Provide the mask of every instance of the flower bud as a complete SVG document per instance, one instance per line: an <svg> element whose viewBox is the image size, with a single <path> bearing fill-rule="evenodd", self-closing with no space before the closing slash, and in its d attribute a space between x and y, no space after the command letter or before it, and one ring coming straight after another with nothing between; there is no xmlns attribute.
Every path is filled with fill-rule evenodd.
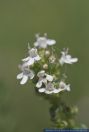
<svg viewBox="0 0 89 132"><path fill-rule="evenodd" d="M46 69L44 70L48 69L48 65L46 64L44 64L43 67L43 69Z"/></svg>
<svg viewBox="0 0 89 132"><path fill-rule="evenodd" d="M50 51L48 50L45 51L45 56L48 57L50 56Z"/></svg>
<svg viewBox="0 0 89 132"><path fill-rule="evenodd" d="M68 125L68 123L64 120L60 122L60 127L63 128L67 127Z"/></svg>
<svg viewBox="0 0 89 132"><path fill-rule="evenodd" d="M73 119L69 119L68 121L71 126L75 126L75 121Z"/></svg>
<svg viewBox="0 0 89 132"><path fill-rule="evenodd" d="M57 79L56 75L53 75L54 80L58 80Z"/></svg>
<svg viewBox="0 0 89 132"><path fill-rule="evenodd" d="M65 127L69 125L68 124L66 121L62 121L62 123L63 123Z"/></svg>
<svg viewBox="0 0 89 132"><path fill-rule="evenodd" d="M77 114L78 112L78 108L75 106L71 108L71 113L73 114Z"/></svg>
<svg viewBox="0 0 89 132"><path fill-rule="evenodd" d="M87 126L85 124L81 124L81 128L83 129L87 129Z"/></svg>
<svg viewBox="0 0 89 132"><path fill-rule="evenodd" d="M54 58L56 57L52 55L51 57L50 55L49 62L51 63L55 63L56 58Z"/></svg>

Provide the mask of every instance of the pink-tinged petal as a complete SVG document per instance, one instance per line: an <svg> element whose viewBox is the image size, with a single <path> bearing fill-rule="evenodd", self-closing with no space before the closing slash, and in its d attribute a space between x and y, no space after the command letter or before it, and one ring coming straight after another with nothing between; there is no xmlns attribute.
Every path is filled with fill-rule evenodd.
<svg viewBox="0 0 89 132"><path fill-rule="evenodd" d="M28 79L28 76L24 75L20 83L22 85L26 83Z"/></svg>
<svg viewBox="0 0 89 132"><path fill-rule="evenodd" d="M41 93L45 92L45 88L40 88L38 91Z"/></svg>
<svg viewBox="0 0 89 132"><path fill-rule="evenodd" d="M48 46L49 44L50 46L55 44L57 42L54 40L48 39L47 42Z"/></svg>
<svg viewBox="0 0 89 132"><path fill-rule="evenodd" d="M17 79L21 79L23 77L23 73L21 73L17 75Z"/></svg>

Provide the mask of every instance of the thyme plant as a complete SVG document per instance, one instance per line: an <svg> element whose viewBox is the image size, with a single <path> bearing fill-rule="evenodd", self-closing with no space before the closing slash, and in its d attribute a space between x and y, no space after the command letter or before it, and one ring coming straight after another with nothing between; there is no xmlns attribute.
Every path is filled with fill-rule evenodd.
<svg viewBox="0 0 89 132"><path fill-rule="evenodd" d="M60 54L57 54L55 50L55 47L56 41L52 39L48 39L47 36L47 34L44 34L44 36L39 36L39 34L36 35L36 40L34 43L32 49L28 43L28 55L26 58L22 59L22 63L19 66L20 71L21 69L21 73L17 75L17 79L20 79L20 84L23 85L28 81L31 80L34 86L35 91L37 95L41 96L49 101L50 105L49 111L52 124L51 128L85 128L86 126L82 124L78 124L76 120L75 121L75 116L78 112L78 108L75 106L71 106L73 105L66 104L66 102L62 100L62 95L66 92L70 92L71 89L70 86L71 85L66 82L66 75L61 76L63 74L61 69L66 65L70 65L74 63L78 62L78 58L72 58L72 56L68 53L68 49L63 49Z"/></svg>

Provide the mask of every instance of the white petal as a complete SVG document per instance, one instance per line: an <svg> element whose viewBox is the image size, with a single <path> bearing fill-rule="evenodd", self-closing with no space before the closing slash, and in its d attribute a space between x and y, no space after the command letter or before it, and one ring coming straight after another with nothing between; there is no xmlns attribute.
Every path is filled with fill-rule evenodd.
<svg viewBox="0 0 89 132"><path fill-rule="evenodd" d="M28 79L28 76L24 75L20 83L21 85L22 83L22 85L26 83Z"/></svg>
<svg viewBox="0 0 89 132"><path fill-rule="evenodd" d="M21 60L24 61L24 62L29 60L29 57L27 57Z"/></svg>
<svg viewBox="0 0 89 132"><path fill-rule="evenodd" d="M62 56L66 56L66 52L62 51L61 52Z"/></svg>
<svg viewBox="0 0 89 132"><path fill-rule="evenodd" d="M71 55L66 55L64 59L64 62L70 64L74 63L78 61L78 58L72 58Z"/></svg>
<svg viewBox="0 0 89 132"><path fill-rule="evenodd" d="M34 59L32 58L31 57L27 63L26 61L26 66L29 66L34 64Z"/></svg>
<svg viewBox="0 0 89 132"><path fill-rule="evenodd" d="M72 58L70 59L65 59L65 61L64 62L68 64L72 64L78 61L78 59L76 58Z"/></svg>
<svg viewBox="0 0 89 132"><path fill-rule="evenodd" d="M60 57L59 62L62 66L64 64L64 60L65 59L61 58Z"/></svg>
<svg viewBox="0 0 89 132"><path fill-rule="evenodd" d="M54 40L48 39L47 42L48 46L49 44L50 46L55 44L57 42Z"/></svg>
<svg viewBox="0 0 89 132"><path fill-rule="evenodd" d="M17 79L21 79L23 77L23 73L21 73L17 75Z"/></svg>
<svg viewBox="0 0 89 132"><path fill-rule="evenodd" d="M39 44L39 47L44 49L47 48L47 43L45 42L46 43L42 42L43 43Z"/></svg>
<svg viewBox="0 0 89 132"><path fill-rule="evenodd" d="M35 42L34 45L35 47L39 46L38 42Z"/></svg>
<svg viewBox="0 0 89 132"><path fill-rule="evenodd" d="M71 61L73 63L77 62L78 60L78 58L72 58Z"/></svg>
<svg viewBox="0 0 89 132"><path fill-rule="evenodd" d="M64 81L60 81L59 87L60 86L61 87L65 87L66 85Z"/></svg>
<svg viewBox="0 0 89 132"><path fill-rule="evenodd" d="M66 55L64 58L64 62L70 64L72 64L72 59L71 55Z"/></svg>
<svg viewBox="0 0 89 132"><path fill-rule="evenodd" d="M32 48L29 53L31 58L35 58L33 57L37 56L37 49L36 48Z"/></svg>
<svg viewBox="0 0 89 132"><path fill-rule="evenodd" d="M45 90L45 93L48 94L52 94L54 92L52 91Z"/></svg>
<svg viewBox="0 0 89 132"><path fill-rule="evenodd" d="M58 89L54 89L53 93L59 93L61 90Z"/></svg>
<svg viewBox="0 0 89 132"><path fill-rule="evenodd" d="M29 74L32 74L30 75L30 79L33 79L35 75L34 74L33 72Z"/></svg>
<svg viewBox="0 0 89 132"><path fill-rule="evenodd" d="M47 79L45 78L43 78L42 81L46 86L47 84Z"/></svg>
<svg viewBox="0 0 89 132"><path fill-rule="evenodd" d="M45 75L45 71L43 70L39 72L38 72L37 76L40 77L44 76Z"/></svg>
<svg viewBox="0 0 89 132"><path fill-rule="evenodd" d="M62 80L59 85L60 88L58 89L62 91L63 90L71 91L70 90L70 84L66 85L66 82L65 84Z"/></svg>
<svg viewBox="0 0 89 132"><path fill-rule="evenodd" d="M33 58L37 61L41 59L41 58L38 54L37 56Z"/></svg>
<svg viewBox="0 0 89 132"><path fill-rule="evenodd" d="M66 86L66 90L69 91L70 91L70 84Z"/></svg>
<svg viewBox="0 0 89 132"><path fill-rule="evenodd" d="M66 55L65 58L68 59L72 59L71 55Z"/></svg>
<svg viewBox="0 0 89 132"><path fill-rule="evenodd" d="M62 91L64 91L64 89L59 88L58 91L58 93Z"/></svg>
<svg viewBox="0 0 89 132"><path fill-rule="evenodd" d="M70 60L65 60L64 63L68 64L72 64L72 61Z"/></svg>
<svg viewBox="0 0 89 132"><path fill-rule="evenodd" d="M40 88L42 85L42 81L38 81L38 83L36 85L37 88Z"/></svg>
<svg viewBox="0 0 89 132"><path fill-rule="evenodd" d="M45 92L45 88L40 88L38 91L41 93Z"/></svg>
<svg viewBox="0 0 89 132"><path fill-rule="evenodd" d="M53 81L53 76L46 74L46 79L49 81Z"/></svg>

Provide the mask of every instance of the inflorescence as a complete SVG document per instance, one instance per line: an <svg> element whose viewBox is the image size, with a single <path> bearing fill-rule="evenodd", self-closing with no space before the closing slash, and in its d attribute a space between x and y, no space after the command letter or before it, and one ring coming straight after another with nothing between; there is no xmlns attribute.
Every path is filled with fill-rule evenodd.
<svg viewBox="0 0 89 132"><path fill-rule="evenodd" d="M60 78L61 74L61 69L64 65L68 64L72 64L78 61L78 58L72 58L70 54L68 53L68 49L63 49L60 56L56 54L55 47L56 41L52 39L48 39L46 34L42 37L37 34L36 37L36 42L35 40L33 48L31 48L28 43L28 56L26 58L22 59L22 63L19 66L20 71L21 69L21 73L17 75L17 79L21 79L20 84L25 84L28 80L32 80L35 85L35 87L39 93L50 94L55 94L59 93L63 91L70 91L70 84L67 84L63 78Z"/></svg>

